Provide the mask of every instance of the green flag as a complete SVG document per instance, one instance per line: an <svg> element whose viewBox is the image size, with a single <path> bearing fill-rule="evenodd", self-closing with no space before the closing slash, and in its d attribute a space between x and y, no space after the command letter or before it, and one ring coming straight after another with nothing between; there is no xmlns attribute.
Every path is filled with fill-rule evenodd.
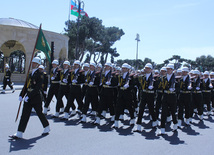
<svg viewBox="0 0 214 155"><path fill-rule="evenodd" d="M36 50L40 50L41 51L45 53L43 54L45 54L47 59L48 59L49 62L51 62L50 55L49 53L51 53L51 50L49 45L42 31L42 30L41 28L38 36L38 38L36 46Z"/></svg>

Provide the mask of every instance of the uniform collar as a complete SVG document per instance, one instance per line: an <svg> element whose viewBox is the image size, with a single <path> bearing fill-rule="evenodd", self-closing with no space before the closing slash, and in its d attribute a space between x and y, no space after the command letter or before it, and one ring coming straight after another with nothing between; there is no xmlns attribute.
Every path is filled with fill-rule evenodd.
<svg viewBox="0 0 214 155"><path fill-rule="evenodd" d="M32 74L30 75L33 75L38 68L34 68L36 69L32 69Z"/></svg>

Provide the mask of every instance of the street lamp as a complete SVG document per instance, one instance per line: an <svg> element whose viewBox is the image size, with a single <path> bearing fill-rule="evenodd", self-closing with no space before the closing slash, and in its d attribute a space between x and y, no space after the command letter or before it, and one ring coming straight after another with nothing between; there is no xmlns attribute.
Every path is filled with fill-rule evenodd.
<svg viewBox="0 0 214 155"><path fill-rule="evenodd" d="M80 13L78 14L77 25L77 38L76 47L76 51L75 49L76 53L75 54L77 55L75 56L77 60L79 57L79 29L80 17L85 15L84 6L84 2L79 0L78 0L76 1L76 0L75 1L75 6L73 7L73 11ZM83 6L81 11L81 4ZM77 4L76 6L77 2L78 1L78 6L77 8Z"/></svg>
<svg viewBox="0 0 214 155"><path fill-rule="evenodd" d="M140 41L140 37L138 33L137 33L135 41L136 40L137 41L137 45L136 56L136 70L138 70L138 42Z"/></svg>

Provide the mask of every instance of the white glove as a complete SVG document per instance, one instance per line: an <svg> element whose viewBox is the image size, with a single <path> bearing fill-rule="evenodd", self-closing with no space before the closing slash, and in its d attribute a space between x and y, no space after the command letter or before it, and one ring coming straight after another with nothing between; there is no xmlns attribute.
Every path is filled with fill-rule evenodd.
<svg viewBox="0 0 214 155"><path fill-rule="evenodd" d="M55 78L56 77L51 77L51 80L54 80Z"/></svg>
<svg viewBox="0 0 214 155"><path fill-rule="evenodd" d="M196 87L196 90L200 90L200 88L198 87Z"/></svg>
<svg viewBox="0 0 214 155"><path fill-rule="evenodd" d="M127 89L129 86L128 84L125 84L123 87Z"/></svg>
<svg viewBox="0 0 214 155"><path fill-rule="evenodd" d="M109 85L112 83L109 81L108 81L104 84Z"/></svg>
<svg viewBox="0 0 214 155"><path fill-rule="evenodd" d="M103 84L101 83L98 85L101 86Z"/></svg>
<svg viewBox="0 0 214 155"><path fill-rule="evenodd" d="M6 80L9 81L9 79Z"/></svg>
<svg viewBox="0 0 214 155"><path fill-rule="evenodd" d="M20 95L19 97L19 101L22 102L23 100L23 99Z"/></svg>
<svg viewBox="0 0 214 155"><path fill-rule="evenodd" d="M63 79L63 82L66 83L67 83L67 79Z"/></svg>
<svg viewBox="0 0 214 155"><path fill-rule="evenodd" d="M211 85L209 85L209 88L213 88L213 86Z"/></svg>
<svg viewBox="0 0 214 155"><path fill-rule="evenodd" d="M84 81L87 82L87 79Z"/></svg>
<svg viewBox="0 0 214 155"><path fill-rule="evenodd" d="M47 95L47 91L43 91L45 92L43 93Z"/></svg>
<svg viewBox="0 0 214 155"><path fill-rule="evenodd" d="M188 90L191 90L193 88L190 86L188 86Z"/></svg>
<svg viewBox="0 0 214 155"><path fill-rule="evenodd" d="M75 80L72 80L72 83L77 83L77 80L73 79Z"/></svg>
<svg viewBox="0 0 214 155"><path fill-rule="evenodd" d="M89 85L93 85L94 83L95 82L90 82Z"/></svg>
<svg viewBox="0 0 214 155"><path fill-rule="evenodd" d="M29 97L27 95L24 100L26 102L28 102Z"/></svg>
<svg viewBox="0 0 214 155"><path fill-rule="evenodd" d="M175 90L175 88L169 88L169 91L174 92Z"/></svg>
<svg viewBox="0 0 214 155"><path fill-rule="evenodd" d="M148 88L148 89L152 90L154 88L151 84Z"/></svg>

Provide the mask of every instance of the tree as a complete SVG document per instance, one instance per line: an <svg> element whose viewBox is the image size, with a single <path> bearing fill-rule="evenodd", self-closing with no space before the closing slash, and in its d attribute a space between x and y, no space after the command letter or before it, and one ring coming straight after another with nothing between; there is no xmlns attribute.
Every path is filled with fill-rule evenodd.
<svg viewBox="0 0 214 155"><path fill-rule="evenodd" d="M116 27L106 27L102 25L102 20L99 19L94 17L90 18L84 16L81 20L79 28L79 47L78 56L76 59L82 60L85 54L87 53L87 61L93 59L96 64L100 61L101 61L101 57L104 58L104 64L107 60L108 54L110 54L111 58L119 56L117 52L116 48L112 48L112 47L116 41L120 40L121 36L125 34L124 33L123 30ZM66 35L69 36L69 59L74 59L77 36L77 23L73 21L67 21L65 31L66 31Z"/></svg>

